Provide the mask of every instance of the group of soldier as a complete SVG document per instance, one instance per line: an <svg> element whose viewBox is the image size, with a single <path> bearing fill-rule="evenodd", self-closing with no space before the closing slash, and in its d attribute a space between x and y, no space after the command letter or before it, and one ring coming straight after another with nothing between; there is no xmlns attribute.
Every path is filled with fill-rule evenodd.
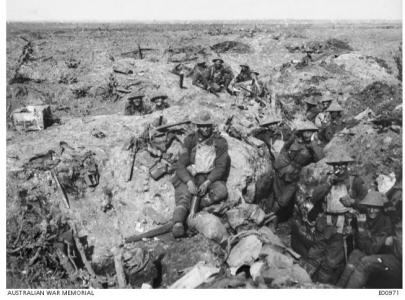
<svg viewBox="0 0 405 300"><path fill-rule="evenodd" d="M326 158L326 162L333 170L307 198L300 202L297 197L300 175L302 168L323 158L323 148L336 134L345 128L347 124L343 117L343 108L332 95L326 94L318 101L317 96L305 99L305 118L296 121L291 128L281 117L273 115L267 118L263 118L248 132L241 132L231 126L226 127L226 131L229 135L246 141L248 137L253 137L263 142L270 154L271 167L266 179L268 190L266 197L265 210L274 215L272 227L276 229L279 219L286 214L292 218L291 244L293 249L301 255L300 263L315 281L337 285L343 288L361 288L385 278L385 283L397 288L402 285L402 179L401 172L397 172L396 185L386 194L368 189L360 177L352 175L349 167L354 161L347 153L340 149L336 149ZM197 130L188 135L182 144L182 149L173 169L174 175L172 181L175 191L175 205L172 232L175 238L183 237L186 233L188 216L193 215L197 210L220 202L226 199L228 195L226 184L230 169L230 159L227 141L218 130L212 115L207 111L200 111L191 121ZM192 83L214 93L224 91L233 94L238 84L249 81L251 90L259 89L257 74L246 65L241 65L241 72L235 79L231 70L223 66L223 59L214 59L212 66L208 67L198 63L194 69ZM162 135L164 145L173 140L166 132ZM138 95L133 99L138 107L144 95ZM156 103L157 109L165 109L162 105ZM277 141L282 147L276 149Z"/></svg>

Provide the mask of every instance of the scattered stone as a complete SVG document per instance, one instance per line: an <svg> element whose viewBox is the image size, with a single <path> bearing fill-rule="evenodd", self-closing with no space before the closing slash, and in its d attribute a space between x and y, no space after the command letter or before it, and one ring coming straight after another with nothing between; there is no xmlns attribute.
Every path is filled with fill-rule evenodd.
<svg viewBox="0 0 405 300"><path fill-rule="evenodd" d="M256 235L251 235L241 239L232 249L227 260L227 263L230 268L232 274L234 275L239 268L244 265L251 265L259 256L262 247L262 243Z"/></svg>

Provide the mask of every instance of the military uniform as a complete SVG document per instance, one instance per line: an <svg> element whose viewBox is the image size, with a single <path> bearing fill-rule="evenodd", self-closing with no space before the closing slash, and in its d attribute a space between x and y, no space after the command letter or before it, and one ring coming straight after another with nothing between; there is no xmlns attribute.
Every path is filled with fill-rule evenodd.
<svg viewBox="0 0 405 300"><path fill-rule="evenodd" d="M264 142L268 148L270 155L270 157L273 162L278 154L278 150L282 149L276 149L277 145L276 146L276 141L283 143L285 139L289 139L291 134L289 129L279 125L275 128L268 128L267 125L275 124L279 124L282 120L276 117L277 118L271 118L264 121L260 123L260 127L253 130L248 134Z"/></svg>
<svg viewBox="0 0 405 300"><path fill-rule="evenodd" d="M243 68L242 69L238 75L237 75L235 79L235 83L245 82L251 80L252 80L252 78L249 66L245 65L239 65Z"/></svg>
<svg viewBox="0 0 405 300"><path fill-rule="evenodd" d="M307 108L305 114L306 119L312 122L314 122L316 117L319 113L320 112L318 108L317 107L317 100L312 97L308 99L306 99L303 101L307 104Z"/></svg>
<svg viewBox="0 0 405 300"><path fill-rule="evenodd" d="M201 142L198 132L187 136L184 142L182 151L177 162L175 175L172 181L175 191L175 209L173 215L173 221L175 224L184 223L189 212L191 205L192 195L188 188L187 183L190 181L194 182L197 187L207 180L211 183L208 188L208 197L204 197L200 203L200 207L205 207L226 199L227 195L226 181L229 174L230 166L230 158L228 154L228 145L226 140L218 134L213 133L211 136Z"/></svg>
<svg viewBox="0 0 405 300"><path fill-rule="evenodd" d="M316 188L313 192L312 198L314 205L307 215L308 221L311 223L315 222L315 225L309 233L303 234L299 224L296 224L296 228L292 231L292 246L305 253L304 265L313 279L325 283L334 284L344 267L344 263L347 250L347 236L351 236L351 230L354 218L352 212L339 201L343 198L349 197L358 201L363 198L368 191L360 177L345 176L338 181L331 181ZM351 158L342 152L339 152L328 158L327 163L332 165L341 164L347 164L353 161Z"/></svg>
<svg viewBox="0 0 405 300"><path fill-rule="evenodd" d="M293 136L284 145L280 153L274 163L274 177L272 187L273 198L272 211L278 213L283 208L289 206L292 202L297 188L297 184L302 167L319 160L322 156L322 150L313 142L302 142ZM317 129L313 123L307 121L297 126L297 131L316 131Z"/></svg>
<svg viewBox="0 0 405 300"><path fill-rule="evenodd" d="M350 288L360 288L365 287L370 279L377 279L376 283L379 287L390 288L397 288L402 287L402 270L401 266L402 254L402 248L401 244L402 236L402 230L395 232L392 247L386 246L386 239L393 234L393 228L390 219L383 212L379 212L379 214L373 219L364 216L365 222L358 222L358 228L355 239L357 247L350 255L348 262L337 285L341 287ZM362 202L360 202L360 206L377 207L383 208L384 203L386 200L382 194L375 191L370 191Z"/></svg>
<svg viewBox="0 0 405 300"><path fill-rule="evenodd" d="M331 115L332 112L340 113L344 110L343 109L337 102L332 102L332 104L328 107L329 108L325 111L330 114L330 115L326 123L324 123L322 128L321 129L318 136L320 141L324 142L322 143L327 143L333 138L334 134L342 130L346 127L346 123L345 122L340 116L337 118L333 118Z"/></svg>
<svg viewBox="0 0 405 300"><path fill-rule="evenodd" d="M125 105L124 111L124 115L133 115L138 116L151 113L151 111L150 107L146 106L144 102L143 103L144 94L140 94L136 92L131 92L127 97L127 101ZM139 99L139 104L135 105L134 101Z"/></svg>
<svg viewBox="0 0 405 300"><path fill-rule="evenodd" d="M212 65L206 70L205 75L205 79L208 84L209 85L205 88L209 87L210 88L215 92L220 92L222 89L223 86L226 90L234 77L234 75L230 67L221 65L220 67L214 66L216 65ZM212 60L215 62L217 59Z"/></svg>

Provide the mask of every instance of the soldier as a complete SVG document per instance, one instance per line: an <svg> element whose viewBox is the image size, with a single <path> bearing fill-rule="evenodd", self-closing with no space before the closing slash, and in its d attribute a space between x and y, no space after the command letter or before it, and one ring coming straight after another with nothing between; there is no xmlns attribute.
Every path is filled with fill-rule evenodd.
<svg viewBox="0 0 405 300"><path fill-rule="evenodd" d="M284 144L284 140L289 138L288 133L288 129L287 129L281 125L282 119L277 116L270 116L269 118L263 121L259 125L260 127L252 130L249 134L262 141L266 144L268 148L270 153L270 157L273 162L281 149L277 149L278 146Z"/></svg>
<svg viewBox="0 0 405 300"><path fill-rule="evenodd" d="M305 104L306 102L306 107L305 116L309 121L314 122L316 116L318 115L319 111L317 107L317 102L316 100L313 96L309 98L304 100Z"/></svg>
<svg viewBox="0 0 405 300"><path fill-rule="evenodd" d="M143 99L145 95L137 92L131 92L127 97L127 102L125 106L124 113L126 115L133 115L138 116L150 113L150 111L146 106L143 101Z"/></svg>
<svg viewBox="0 0 405 300"><path fill-rule="evenodd" d="M351 228L354 217L351 210L341 203L345 201L352 201L357 203L367 195L367 189L362 179L357 176L350 176L348 169L348 165L354 160L342 150L338 149L325 162L333 167L333 173L327 178L327 182L319 186L312 193L313 207L308 214L308 221L314 224L314 231L312 235L313 239L306 258L303 263L306 268L313 279L325 283L335 284L344 266L345 257L347 256L347 237L351 235Z"/></svg>
<svg viewBox="0 0 405 300"><path fill-rule="evenodd" d="M226 199L227 193L226 182L230 167L230 158L228 154L228 145L225 139L218 134L214 133L214 123L213 118L208 111L202 111L194 118L193 122L197 127L197 131L187 136L184 142L180 156L176 166L176 171L172 182L175 189L175 201L176 205L173 215L173 221L174 225L172 231L175 238L180 237L184 235L184 223L190 210L193 196L201 197L200 206L203 208Z"/></svg>
<svg viewBox="0 0 405 300"><path fill-rule="evenodd" d="M274 212L278 217L282 209L290 207L294 198L297 188L297 184L302 167L303 167L322 158L322 150L318 147L316 143L311 140L312 136L318 129L312 122L305 120L307 121L298 121L295 125L295 133L284 145L274 162L274 168L272 196L270 207L272 212ZM275 220L275 225L277 225L278 219L277 217Z"/></svg>
<svg viewBox="0 0 405 300"><path fill-rule="evenodd" d="M325 126L329 121L330 115L329 117L329 112L326 111L330 105L333 99L332 98L329 93L323 97L321 101L322 107L322 111L319 113L318 114L315 119L315 125L320 129Z"/></svg>
<svg viewBox="0 0 405 300"><path fill-rule="evenodd" d="M383 209L384 204L388 201L384 195L376 191L369 191L366 197L357 205L359 209L366 208L366 215L360 214L358 218L358 229L356 233L356 248L350 255L344 271L341 276L337 285L343 288L361 288L366 285L369 277L373 274L381 277L381 279L388 276L399 284L403 281L398 281L398 276L401 272L401 263L389 249L394 243L394 238L392 235L392 226L389 217L384 214ZM351 206L356 203L350 200L343 203L346 205Z"/></svg>
<svg viewBox="0 0 405 300"><path fill-rule="evenodd" d="M214 64L209 67L208 68L205 74L205 78L208 85L205 88L208 90L215 92L220 92L224 87L228 93L233 94L231 90L230 92L229 85L234 77L232 70L229 66L224 67L224 62L221 58L216 58L212 60Z"/></svg>
<svg viewBox="0 0 405 300"><path fill-rule="evenodd" d="M342 113L343 109L336 100L330 104L330 105L326 111L326 112L330 114L329 122L326 124L324 126L320 131L318 136L320 141L324 142L322 143L327 143L333 138L334 134L344 129L346 125L344 120L342 118Z"/></svg>
<svg viewBox="0 0 405 300"><path fill-rule="evenodd" d="M207 69L207 65L205 61L201 61L196 64L191 72L192 76L192 84L196 86L200 87L204 89L208 86L208 84L205 78L205 74Z"/></svg>
<svg viewBox="0 0 405 300"><path fill-rule="evenodd" d="M246 64L242 64L240 65L241 69L240 73L236 76L235 81L235 83L245 82L251 80L252 80L250 67Z"/></svg>
<svg viewBox="0 0 405 300"><path fill-rule="evenodd" d="M154 104L151 110L154 111L161 111L171 106L167 103L168 96L165 94L159 93L155 93L150 97L150 101Z"/></svg>

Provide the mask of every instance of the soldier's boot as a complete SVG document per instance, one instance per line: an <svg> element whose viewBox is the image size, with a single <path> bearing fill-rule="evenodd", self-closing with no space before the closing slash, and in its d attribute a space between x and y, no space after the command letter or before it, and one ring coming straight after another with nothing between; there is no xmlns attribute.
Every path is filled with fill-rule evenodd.
<svg viewBox="0 0 405 300"><path fill-rule="evenodd" d="M350 264L347 264L341 276L336 285L341 288L345 288L348 282L351 277L351 276L355 269L354 265Z"/></svg>
<svg viewBox="0 0 405 300"><path fill-rule="evenodd" d="M188 210L183 206L176 206L176 207L173 214L173 222L174 224L172 229L172 233L175 238L179 238L184 236L185 234L184 223L187 217Z"/></svg>

